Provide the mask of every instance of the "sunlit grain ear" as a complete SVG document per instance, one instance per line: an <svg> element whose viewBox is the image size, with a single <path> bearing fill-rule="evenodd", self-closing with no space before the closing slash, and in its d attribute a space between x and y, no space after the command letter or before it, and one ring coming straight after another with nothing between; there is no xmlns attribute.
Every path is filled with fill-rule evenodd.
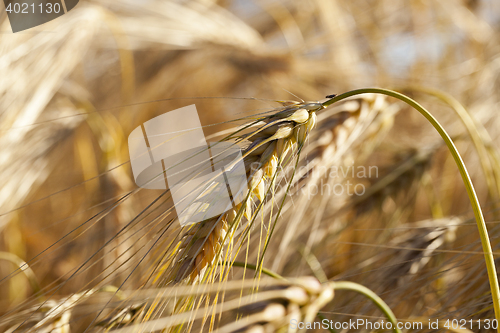
<svg viewBox="0 0 500 333"><path fill-rule="evenodd" d="M294 147L292 140L297 140L297 136L293 136L294 131L300 134L300 145L304 144L307 136L316 124L316 112L322 109L322 105L317 105L315 109L310 107L309 111L301 107L300 102L279 111L268 117L269 122L274 122L282 117L283 121L276 127L270 127L263 125L265 131L257 129L255 133L260 135L259 143L254 142L244 153L244 159L259 159L259 167L254 170L247 168L247 173L249 180L249 189L247 193L243 193L244 202L240 203L231 211L220 216L201 222L200 228L195 227L190 229L182 239L178 247L180 250L178 254L174 254L174 266L170 269L176 274L172 274L167 271L161 273L170 275L165 282L173 280L177 282L188 279L190 283L197 282L208 266L213 267L221 260L222 248L233 241L227 236L233 234L228 229L237 230L242 218L236 219L231 218L242 214L249 222L257 212L253 209L256 204L262 203L278 169L278 164L283 161L287 151L284 147ZM251 131L243 137L247 140L251 140L253 135ZM200 233L199 230L213 230L208 233ZM267 133L263 138L262 133Z"/></svg>
<svg viewBox="0 0 500 333"><path fill-rule="evenodd" d="M164 333L227 331L294 331L289 324L293 320L346 322L359 319L374 323L388 320L366 298L349 291L335 291L335 298L317 312L322 289L326 300L334 286L326 280L356 282L376 292L405 323L420 322L425 329L430 321L440 320L434 331L449 329L442 325L453 318L473 332L490 332L498 312L494 265L498 260L500 232L499 76L499 36L500 0L430 1L385 0L375 1L280 1L150 0L146 1L6 0L0 6L0 332L106 333L121 330L148 332L165 328ZM136 188L126 139L134 128L163 113L196 103L207 142L236 142L245 156L243 171L249 190L238 197L229 189L230 211L183 228L177 218L172 192ZM444 141L426 119L395 98L370 93L339 101L343 91L372 84L401 87L438 119L464 158L486 217L481 221L478 205L469 206L458 168ZM18 20L42 3L47 14L38 21ZM326 95L333 105L313 102ZM324 283L307 278L291 279L314 274ZM347 194L350 184L362 191ZM488 249L485 222L492 240Z"/></svg>

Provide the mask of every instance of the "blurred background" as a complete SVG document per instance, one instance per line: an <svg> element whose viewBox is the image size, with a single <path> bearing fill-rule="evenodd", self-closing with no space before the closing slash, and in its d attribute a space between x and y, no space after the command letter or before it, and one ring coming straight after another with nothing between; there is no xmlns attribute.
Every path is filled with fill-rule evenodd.
<svg viewBox="0 0 500 333"><path fill-rule="evenodd" d="M452 135L466 162L484 208L494 247L499 248L498 209L500 205L500 171L495 157L500 140L500 2L495 0L275 0L236 0L158 1L152 0L82 1L68 14L40 26L13 35L3 7L0 14L0 305L1 313L37 296L35 292L67 295L92 287L103 266L125 264L137 252L122 253L143 240L133 235L117 243L107 242L159 195L156 191L143 191L129 195L136 188L130 168L127 141L130 132L145 121L172 109L196 103L206 136L227 127L227 122L255 110L277 106L268 100L323 100L325 96L353 89L374 86L405 91L430 110ZM388 105L396 104L401 108L369 153L361 149L368 139L361 137L349 157L363 165L377 165L379 172L377 179L369 179L365 186L375 186L370 195L339 208L334 195L323 201L320 194L314 196L302 210L315 212L321 206L322 216L305 221L316 227L313 240L303 231L286 241L287 251L277 237L271 250L280 257L268 266L284 276L324 274L326 278L357 281L377 292L391 306L398 317L459 318L494 318L479 237L467 196L456 166L434 129L417 112L387 98ZM381 314L364 300L340 292L322 315L340 321L358 315L376 318ZM465 106L481 139L476 148L457 113L440 100L414 87L436 89L452 96ZM24 260L29 262L32 277L14 272ZM93 265L73 276L77 267L88 259ZM218 96L236 99L193 99ZM484 173L483 163L490 164L490 173ZM110 280L123 281L121 276L110 276ZM284 226L292 218L283 216ZM70 282L50 290L69 278Z"/></svg>

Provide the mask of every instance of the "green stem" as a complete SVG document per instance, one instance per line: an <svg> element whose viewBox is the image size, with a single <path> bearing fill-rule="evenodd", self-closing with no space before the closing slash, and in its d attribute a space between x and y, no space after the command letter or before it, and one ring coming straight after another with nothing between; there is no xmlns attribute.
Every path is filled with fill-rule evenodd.
<svg viewBox="0 0 500 333"><path fill-rule="evenodd" d="M493 166L492 164L499 160L498 158L498 154L492 146L492 140L485 128L472 117L462 104L450 95L440 90L424 87L412 85L402 89L415 91L430 95L435 97L447 104L455 111L465 127L473 143L480 158L479 161L483 170L490 195L495 207L499 198L500 192L499 184L496 182L499 178L498 167L500 165Z"/></svg>
<svg viewBox="0 0 500 333"><path fill-rule="evenodd" d="M401 333L401 330L397 326L397 320L394 314L387 304L382 300L379 296L369 289L359 284L353 282L345 281L339 281L337 282L332 282L334 290L347 290L356 292L365 296L371 300L384 314L391 323L393 332L397 333Z"/></svg>
<svg viewBox="0 0 500 333"><path fill-rule="evenodd" d="M429 121L442 137L451 153L458 167L467 191L473 210L479 232L485 259L492 297L495 314L495 318L500 322L500 291L495 264L490 242L484 218L482 213L480 204L473 185L465 165L454 143L440 123L422 106L412 99L400 93L394 91L378 88L367 88L363 89L359 89L344 93L334 97L323 103L325 107L349 97L366 93L373 93L382 94L396 98L406 103L418 111ZM500 333L500 326L496 331Z"/></svg>

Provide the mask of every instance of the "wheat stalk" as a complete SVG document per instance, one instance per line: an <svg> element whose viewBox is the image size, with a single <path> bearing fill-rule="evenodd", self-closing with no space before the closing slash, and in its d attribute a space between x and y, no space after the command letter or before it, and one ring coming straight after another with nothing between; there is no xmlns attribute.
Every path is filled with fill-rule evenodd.
<svg viewBox="0 0 500 333"><path fill-rule="evenodd" d="M313 321L320 309L333 299L334 284L328 283L320 284L317 279L309 277L276 280L262 279L261 288L258 292L252 291L253 281L234 280L219 286L208 284L202 284L197 288L176 286L167 288L145 290L143 294L137 294L132 290L132 296L127 302L131 304L135 302L150 302L150 296L158 296L162 299L171 299L177 296L193 296L199 294L208 295L218 291L222 287L228 294L233 291L231 299L222 300L213 305L203 308L191 309L178 313L166 314L160 318L142 322L122 321L125 317L130 321L129 307L125 307L119 314L121 314L105 321L107 328L116 328L123 324L125 325L117 329L117 333L135 332L139 331L144 332L155 330L171 328L189 321L196 322L203 321L208 311L213 311L213 314L224 314L226 324L215 330L217 332L237 332L261 329L273 331L288 325L291 318L300 321ZM245 295L234 293L237 289L250 291Z"/></svg>
<svg viewBox="0 0 500 333"><path fill-rule="evenodd" d="M280 272L289 255L294 252L294 247L289 245L301 235L313 239L317 233L318 225L327 201L330 206L340 206L345 197L337 196L333 202L328 201L333 193L325 193L321 196L324 203L317 205L313 204L312 189L320 187L320 182L327 178L331 168L346 165L348 160L359 160L375 147L377 143L392 126L392 120L399 109L396 105L387 101L383 96L368 95L342 104L322 112L318 118L318 128L311 137L311 143L304 152L308 159L299 169L295 178L301 183L293 184L293 190L298 192L292 192L295 204L292 214L287 215L288 221L278 251L271 269ZM313 214L317 216L315 221L309 221L312 223L302 223L310 218L311 207L315 207ZM326 182L341 181L330 177ZM310 241L306 241L310 247ZM292 205L288 202L287 207Z"/></svg>
<svg viewBox="0 0 500 333"><path fill-rule="evenodd" d="M214 332L219 333L242 332L254 333L263 332L275 332L286 327L288 332L296 332L298 328L290 328L290 323L307 322L313 321L320 309L333 299L334 294L333 285L327 283L321 285L315 278L305 277L294 280L293 284L282 290L282 296L262 302L256 302L238 309L238 314L244 316L240 320L235 321L220 328ZM258 293L255 300L259 300Z"/></svg>
<svg viewBox="0 0 500 333"><path fill-rule="evenodd" d="M57 332L64 333L70 333L70 324L72 317L72 311L76 305L84 301L97 292L97 290L91 289L75 294L60 301L49 300L26 311L26 317L22 316L17 316L22 319L22 321L6 329L6 332L29 332L33 331L43 333ZM0 322L0 327L2 326Z"/></svg>
<svg viewBox="0 0 500 333"><path fill-rule="evenodd" d="M229 233L235 231L243 216L250 222L254 216L253 205L258 202L263 202L266 196L266 191L273 190L278 169L285 161L289 153L292 157L304 144L310 132L316 124L316 111L323 109L322 104L317 102L303 103L291 102L284 102L284 109L270 116L261 119L261 126L256 130L239 138L251 142L244 152L245 166L248 178L248 193L244 194L245 199L229 211L221 215L202 222L198 227L193 227L185 232L178 245L178 251L175 255L174 263L169 275L168 281L173 280L178 282L187 278L192 282L200 279L208 266L214 266L221 258L223 246L231 240Z"/></svg>

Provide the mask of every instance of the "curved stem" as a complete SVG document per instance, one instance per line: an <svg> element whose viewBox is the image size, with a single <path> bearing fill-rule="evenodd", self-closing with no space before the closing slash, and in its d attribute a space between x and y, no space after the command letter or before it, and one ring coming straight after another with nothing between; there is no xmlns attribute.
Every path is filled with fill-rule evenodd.
<svg viewBox="0 0 500 333"><path fill-rule="evenodd" d="M41 300L43 300L41 293L41 289L35 274L29 265L23 260L16 255L8 252L0 251L0 260L5 260L10 262L16 266L20 272L23 272L27 278L33 290L35 295Z"/></svg>
<svg viewBox="0 0 500 333"><path fill-rule="evenodd" d="M487 131L482 125L473 118L461 103L452 96L442 91L435 89L413 85L401 88L404 90L410 90L433 96L445 103L453 109L460 119L465 127L474 145L479 156L479 161L485 175L486 181L491 198L496 208L500 193L500 188L497 182L500 178L500 172L498 163L499 159L498 152L493 148L492 140Z"/></svg>
<svg viewBox="0 0 500 333"><path fill-rule="evenodd" d="M442 137L451 153L458 167L464 183L471 203L478 228L485 259L492 297L495 314L495 318L500 321L500 291L495 264L488 233L480 204L473 185L465 165L457 149L452 140L440 123L422 106L412 99L400 93L394 91L378 88L367 88L355 90L341 94L330 99L323 103L324 106L328 106L334 103L352 96L368 93L373 93L382 94L396 98L406 103L418 111L429 121ZM496 331L500 333L500 326Z"/></svg>
<svg viewBox="0 0 500 333"><path fill-rule="evenodd" d="M391 323L393 332L397 333L401 333L401 330L397 326L397 320L394 314L390 308L379 296L369 289L359 284L353 282L345 281L339 281L337 282L332 282L333 288L335 290L347 290L356 292L365 296L371 300L384 314Z"/></svg>

